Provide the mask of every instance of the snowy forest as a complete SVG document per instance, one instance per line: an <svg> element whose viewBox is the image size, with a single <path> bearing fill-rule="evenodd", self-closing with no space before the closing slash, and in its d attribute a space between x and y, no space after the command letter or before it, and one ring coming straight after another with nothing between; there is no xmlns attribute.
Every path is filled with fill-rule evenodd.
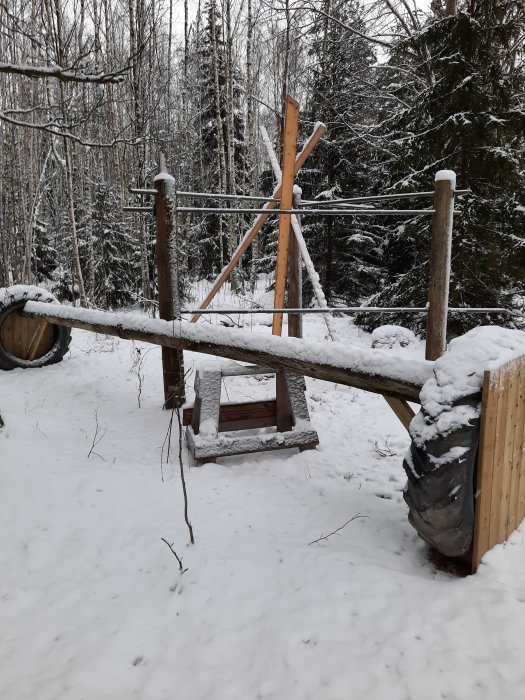
<svg viewBox="0 0 525 700"><path fill-rule="evenodd" d="M298 177L305 198L323 200L355 196L432 190L434 173L441 168L456 170L459 188L470 189L454 222L450 306L522 308L525 276L525 2L509 0L433 0L430 6L413 0L127 0L6 0L0 3L0 286L20 283L45 285L62 300L105 309L141 304L146 310L156 295L153 216L122 211L125 205L144 203L128 189L151 187L162 151L179 189L198 192L270 194L274 179L258 134L263 124L279 150L284 95L292 94L301 102L301 140L318 120L327 124L327 134ZM303 231L330 305L425 306L427 299L430 222L426 219L332 217L306 220ZM179 219L183 280L211 279L223 267L252 218L189 213ZM276 225L267 227L232 281L233 288L252 284L258 273L275 270ZM451 327L461 331L480 318L451 318ZM417 329L417 317L388 318ZM484 321L509 324L508 317L491 317Z"/></svg>

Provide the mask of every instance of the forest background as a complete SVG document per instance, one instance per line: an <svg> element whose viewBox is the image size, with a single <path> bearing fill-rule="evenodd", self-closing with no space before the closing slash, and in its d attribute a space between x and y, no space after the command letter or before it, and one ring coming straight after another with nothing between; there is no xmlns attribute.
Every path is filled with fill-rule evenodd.
<svg viewBox="0 0 525 700"><path fill-rule="evenodd" d="M188 0L0 0L0 287L18 283L42 284L65 300L106 309L139 304L150 310L156 295L153 216L122 211L133 202L129 187L151 187L162 150L179 189L200 192L270 194L274 180L257 132L263 124L279 150L284 96L289 92L301 102L301 138L308 136L317 120L327 124L327 134L299 175L304 199L328 200L343 197L432 190L435 171L444 168L456 170L459 188L469 188L454 224L450 305L523 309L525 273L525 1L517 0L436 0L423 10L415 0L375 0L361 4L354 0L199 0L189 7ZM304 234L330 305L424 306L428 298L429 218L309 218L304 220ZM213 277L223 267L253 217L179 215L181 281L185 290L192 280ZM257 275L275 269L276 229L269 225L231 281L237 290L252 286ZM450 331L459 332L481 318L452 317ZM387 319L420 330L421 319L403 314ZM509 316L488 316L481 321L509 325ZM364 325L381 323L364 316L356 320Z"/></svg>

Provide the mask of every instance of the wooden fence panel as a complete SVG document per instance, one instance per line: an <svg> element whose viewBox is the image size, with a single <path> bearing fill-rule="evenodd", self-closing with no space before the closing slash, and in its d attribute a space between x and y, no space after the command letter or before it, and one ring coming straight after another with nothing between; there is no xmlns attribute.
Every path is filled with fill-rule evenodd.
<svg viewBox="0 0 525 700"><path fill-rule="evenodd" d="M513 530L517 528L525 517L525 355L509 362L494 370L486 371L484 377L483 396L477 472L474 538L472 567L475 572L483 555L495 545L505 541Z"/></svg>

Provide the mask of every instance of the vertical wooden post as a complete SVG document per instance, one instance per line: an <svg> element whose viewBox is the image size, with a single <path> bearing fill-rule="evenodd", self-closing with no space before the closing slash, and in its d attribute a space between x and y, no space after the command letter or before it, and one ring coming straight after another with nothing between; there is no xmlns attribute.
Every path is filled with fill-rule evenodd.
<svg viewBox="0 0 525 700"><path fill-rule="evenodd" d="M457 0L446 0L445 3L445 14L447 17L451 16L455 16L457 13Z"/></svg>
<svg viewBox="0 0 525 700"><path fill-rule="evenodd" d="M154 186L157 191L155 197L156 249L158 284L159 317L164 320L180 319L180 295L178 273L178 243L176 233L176 207L174 178L166 172L166 168L164 154L159 155L159 173L154 180ZM162 347L162 355L164 390L164 408L169 409L181 406L185 400L184 367L183 352L172 348Z"/></svg>
<svg viewBox="0 0 525 700"><path fill-rule="evenodd" d="M302 308L302 271L301 258L298 241L295 235L291 235L289 243L288 262L288 301L287 306L290 308ZM288 314L288 336L302 338L303 334L303 319L302 314ZM300 208L301 200L301 192L300 188L296 186L293 196L293 208L296 209Z"/></svg>
<svg viewBox="0 0 525 700"><path fill-rule="evenodd" d="M285 124L283 148L283 160L281 190L281 209L291 209L293 202L293 192L295 172L295 162L297 142L299 107L299 103L292 96L287 96L285 108ZM288 252L290 236L291 214L280 214L275 285L274 308L283 308L284 304L286 285L286 277L288 261ZM283 314L274 314L272 329L272 335L281 335Z"/></svg>
<svg viewBox="0 0 525 700"><path fill-rule="evenodd" d="M432 235L430 261L429 304L427 320L426 347L426 359L435 360L443 354L446 348L447 323L452 235L455 182L455 175L453 171L444 170L436 173L435 179L434 202L434 213L432 225Z"/></svg>

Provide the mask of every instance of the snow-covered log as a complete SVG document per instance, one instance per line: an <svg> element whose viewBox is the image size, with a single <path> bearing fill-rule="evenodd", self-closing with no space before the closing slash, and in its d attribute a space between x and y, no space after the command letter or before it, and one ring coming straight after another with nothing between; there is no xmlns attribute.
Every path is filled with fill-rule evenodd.
<svg viewBox="0 0 525 700"><path fill-rule="evenodd" d="M27 314L58 325L74 327L128 339L214 355L313 377L410 401L419 401L419 392L424 382L432 376L433 363L391 351L357 348L348 348L339 343L329 344L293 338L278 338L256 333L248 333L238 329L197 326L184 321L166 321L151 319L120 313L112 313L39 303L29 302L24 309Z"/></svg>

